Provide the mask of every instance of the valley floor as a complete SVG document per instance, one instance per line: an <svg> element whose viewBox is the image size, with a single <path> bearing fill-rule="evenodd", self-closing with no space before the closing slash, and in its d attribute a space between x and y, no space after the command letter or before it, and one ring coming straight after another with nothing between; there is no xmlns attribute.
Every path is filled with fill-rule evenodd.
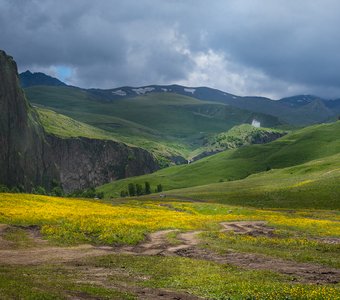
<svg viewBox="0 0 340 300"><path fill-rule="evenodd" d="M145 198L141 201L131 200L113 203L18 194L0 194L0 299L340 299L340 261L338 256L340 249L340 230L339 215L338 211L314 210L265 210L208 203L186 202L172 198L162 202Z"/></svg>

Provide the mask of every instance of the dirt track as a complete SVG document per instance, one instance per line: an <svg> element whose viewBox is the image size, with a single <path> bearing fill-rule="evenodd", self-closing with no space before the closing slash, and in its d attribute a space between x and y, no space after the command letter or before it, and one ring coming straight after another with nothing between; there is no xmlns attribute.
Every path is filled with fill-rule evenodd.
<svg viewBox="0 0 340 300"><path fill-rule="evenodd" d="M177 238L179 242L175 245L170 245L167 238L168 233L179 232L176 230L166 230L155 232L149 235L146 241L136 246L109 247L107 246L97 247L90 245L83 245L72 247L48 247L36 233L32 235L32 228L29 230L31 237L37 241L38 247L26 249L10 249L8 243L1 238L2 233L8 230L9 226L5 225L0 225L0 264L23 265L39 264L43 263L75 261L85 257L98 256L117 253L135 255L148 255L179 256L212 261L223 264L230 264L249 269L257 269L274 271L292 276L295 281L302 282L319 283L319 284L340 282L340 270L319 265L306 263L300 263L262 255L250 253L241 253L230 251L226 254L222 255L201 248L197 245L200 243L198 236L202 231L194 231L182 233L178 233ZM267 227L265 222L223 222L221 232L232 231L237 234L264 235L270 236L273 235L273 228Z"/></svg>

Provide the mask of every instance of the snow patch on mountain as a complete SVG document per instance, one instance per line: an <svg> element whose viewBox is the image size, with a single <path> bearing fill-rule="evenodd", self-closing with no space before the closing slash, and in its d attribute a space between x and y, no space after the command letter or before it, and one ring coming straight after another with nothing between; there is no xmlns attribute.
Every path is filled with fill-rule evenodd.
<svg viewBox="0 0 340 300"><path fill-rule="evenodd" d="M196 90L197 89L185 88L184 89L185 92L194 94Z"/></svg>
<svg viewBox="0 0 340 300"><path fill-rule="evenodd" d="M120 89L121 90L112 91L112 95L113 94L120 96L125 96L128 94L126 92Z"/></svg>
<svg viewBox="0 0 340 300"><path fill-rule="evenodd" d="M136 94L140 95L143 95L149 92L151 92L156 89L152 87L146 87L144 88L140 88L132 89L132 92L133 90Z"/></svg>

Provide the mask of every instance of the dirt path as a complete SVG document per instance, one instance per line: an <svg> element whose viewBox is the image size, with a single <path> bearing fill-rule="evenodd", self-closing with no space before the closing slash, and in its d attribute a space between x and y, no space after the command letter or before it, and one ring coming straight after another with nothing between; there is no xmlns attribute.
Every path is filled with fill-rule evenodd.
<svg viewBox="0 0 340 300"><path fill-rule="evenodd" d="M222 264L230 264L247 269L268 270L291 276L293 281L305 283L328 284L335 284L340 282L340 270L319 265L306 263L297 263L297 262L280 259L258 254L248 253L231 252L221 255L203 249L195 248L188 248L175 252L179 256L207 260Z"/></svg>
<svg viewBox="0 0 340 300"><path fill-rule="evenodd" d="M149 235L147 241L140 244L136 246L127 246L119 248L119 253L138 255L162 255L166 256L171 255L176 255L177 251L186 249L195 246L200 242L197 236L202 231L195 231L180 233L176 237L179 242L177 245L170 245L166 235L173 232L178 232L178 230L165 230L153 233Z"/></svg>
<svg viewBox="0 0 340 300"><path fill-rule="evenodd" d="M135 282L128 282L131 281L129 272L123 269L115 269L99 267L77 266L71 266L71 272L77 267L77 270L82 276L81 280L76 281L76 283L85 284L89 283L101 286L108 289L112 288L119 291L124 292L129 292L135 294L139 299L144 300L154 300L158 299L169 300L195 300L204 299L184 292L176 292L176 291L158 288L148 288L144 287L136 286L136 282L141 282L149 279L150 277L146 276L134 277ZM125 282L114 280L110 280L111 277L118 278L128 278ZM80 295L78 293L77 298L73 298L71 294L71 299L89 299L87 298L79 298Z"/></svg>
<svg viewBox="0 0 340 300"><path fill-rule="evenodd" d="M0 264L21 265L25 265L40 264L48 262L51 263L58 262L65 262L80 259L85 257L94 256L99 256L113 253L113 247L95 247L91 245L79 245L81 246L69 247L53 247L33 248L13 250L0 250Z"/></svg>
<svg viewBox="0 0 340 300"><path fill-rule="evenodd" d="M3 236L3 235L10 226L6 224L0 224L0 249L4 248L6 249L12 246L13 242L12 244L11 242L4 239Z"/></svg>
<svg viewBox="0 0 340 300"><path fill-rule="evenodd" d="M85 257L106 255L116 253L135 255L150 255L179 256L212 261L223 264L230 264L249 269L269 270L292 276L294 281L324 284L325 283L335 283L340 282L340 270L319 265L306 263L299 263L292 261L251 253L239 253L231 250L227 254L221 255L198 247L199 241L198 235L202 231L193 231L177 234L178 244L174 245L169 244L167 235L174 232L179 232L176 230L166 230L155 232L149 235L146 241L136 246L109 247L107 246L97 247L90 245L83 245L72 247L52 247L44 246L36 248L22 249L5 249L7 244L1 244L5 241L1 237L1 233L9 228L0 224L0 264L22 265L39 264L49 262L60 262L75 261ZM263 235L272 236L274 229L267 226L265 222L256 221L254 222L246 222L223 222L221 232L232 231L238 234ZM38 238L33 235L32 238Z"/></svg>
<svg viewBox="0 0 340 300"><path fill-rule="evenodd" d="M266 222L262 221L242 221L238 222L223 222L219 224L224 228L220 231L223 232L231 231L237 234L246 234L254 236L263 235L269 236L273 236L274 234L273 235L274 228L268 227Z"/></svg>

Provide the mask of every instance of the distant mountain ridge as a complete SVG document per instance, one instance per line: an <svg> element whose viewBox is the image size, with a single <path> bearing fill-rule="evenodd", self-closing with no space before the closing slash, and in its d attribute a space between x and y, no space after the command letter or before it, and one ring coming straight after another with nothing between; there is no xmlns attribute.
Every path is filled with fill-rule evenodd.
<svg viewBox="0 0 340 300"><path fill-rule="evenodd" d="M127 86L118 88L104 90L102 89L87 89L88 92L104 101L113 101L125 98L130 98L155 93L173 93L191 97L201 100L214 102L218 102L242 109L274 116L279 118L284 123L301 126L318 123L325 122L336 119L340 112L340 99L332 100L326 99L311 95L299 95L283 98L279 100L274 100L265 97L251 96L237 96L220 90L207 87L189 87L178 85L150 85L139 87L131 87Z"/></svg>
<svg viewBox="0 0 340 300"><path fill-rule="evenodd" d="M66 86L66 84L58 79L40 72L33 73L28 70L27 71L19 74L19 78L21 87L24 88L32 86L46 85L47 86Z"/></svg>
<svg viewBox="0 0 340 300"><path fill-rule="evenodd" d="M274 116L278 118L284 123L301 126L318 123L325 122L336 119L340 113L340 99L332 100L326 99L311 95L299 95L283 98L279 100L274 100L265 97L251 96L238 96L220 90L207 87L188 87L174 84L172 85L150 85L138 87L127 86L110 89L98 89L94 88L88 89L81 89L90 95L95 97L99 101L112 102L126 98L132 98L157 93L172 93L187 96L206 101L223 103L237 108L244 109L255 112ZM67 86L66 84L55 78L42 73L33 73L27 71L20 74L20 79L22 87L28 87L40 85L44 86Z"/></svg>

